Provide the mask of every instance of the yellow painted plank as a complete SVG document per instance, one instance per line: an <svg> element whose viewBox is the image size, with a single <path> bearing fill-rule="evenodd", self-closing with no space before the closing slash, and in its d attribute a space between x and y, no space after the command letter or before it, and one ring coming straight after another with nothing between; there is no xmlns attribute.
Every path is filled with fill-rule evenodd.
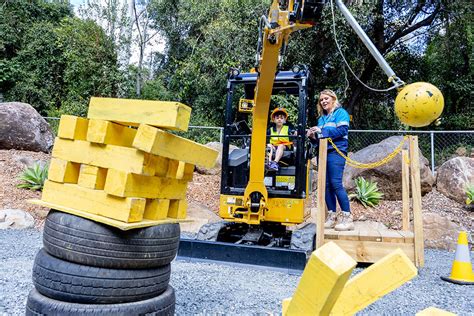
<svg viewBox="0 0 474 316"><path fill-rule="evenodd" d="M385 295L396 289L403 284L413 278L417 275L417 269L401 249L397 249L357 275L349 280L344 288L332 310L330 315L352 315L366 307Z"/></svg>
<svg viewBox="0 0 474 316"><path fill-rule="evenodd" d="M282 315L285 316L287 312L288 308L289 305L291 301L291 297L289 298L283 299L282 302Z"/></svg>
<svg viewBox="0 0 474 316"><path fill-rule="evenodd" d="M153 163L155 167L155 176L161 177L165 177L167 176L169 167L170 159L168 158L153 155L154 162Z"/></svg>
<svg viewBox="0 0 474 316"><path fill-rule="evenodd" d="M355 260L358 262L363 262L374 263L393 251L399 248L403 250L408 257L414 262L415 259L414 254L414 248L412 244L406 243L388 243L368 241L360 241L338 240L332 240L339 246Z"/></svg>
<svg viewBox="0 0 474 316"><path fill-rule="evenodd" d="M152 155L145 153L134 148L129 148L111 145L102 145L90 143L85 141L69 140L56 138L52 153L53 157L74 162L105 168L115 169L140 174L152 175L156 172L153 163Z"/></svg>
<svg viewBox="0 0 474 316"><path fill-rule="evenodd" d="M143 219L142 221L130 223L127 223L88 212L81 211L76 209L63 206L52 203L45 202L41 200L35 199L31 199L27 201L32 204L38 205L52 209L57 210L78 216L92 220L107 225L115 227L124 231L135 229L142 228L164 224L177 223L182 223L193 222L189 219L176 219L168 218L161 220L155 220Z"/></svg>
<svg viewBox="0 0 474 316"><path fill-rule="evenodd" d="M89 123L87 134L87 141L95 143L105 144L112 145L128 147L132 147L133 140L136 134L136 129L125 126L108 121L103 120L91 119Z"/></svg>
<svg viewBox="0 0 474 316"><path fill-rule="evenodd" d="M348 279L356 263L352 258L333 242L329 242L313 252L304 270L299 283L288 307L286 315L327 315L331 310Z"/></svg>
<svg viewBox="0 0 474 316"><path fill-rule="evenodd" d="M170 200L166 199L147 199L144 216L145 219L154 220L166 219L167 217L170 204Z"/></svg>
<svg viewBox="0 0 474 316"><path fill-rule="evenodd" d="M108 169L82 164L80 170L78 184L83 187L92 189L103 190L104 188L106 178Z"/></svg>
<svg viewBox="0 0 474 316"><path fill-rule="evenodd" d="M67 139L86 140L88 125L88 121L87 119L70 115L62 115L60 121L58 129L58 137Z"/></svg>
<svg viewBox="0 0 474 316"><path fill-rule="evenodd" d="M453 316L458 315L438 308L433 307L429 307L417 313L416 316Z"/></svg>
<svg viewBox="0 0 474 316"><path fill-rule="evenodd" d="M135 126L142 124L146 124L167 129L185 131L187 131L190 118L191 108L181 103L174 102L127 99L105 98L91 97L87 118L92 119L96 119L119 122L124 125Z"/></svg>
<svg viewBox="0 0 474 316"><path fill-rule="evenodd" d="M164 131L149 125L141 124L138 129L133 145L132 146L145 152L184 162L209 168L213 167L217 158L218 151L192 141Z"/></svg>
<svg viewBox="0 0 474 316"><path fill-rule="evenodd" d="M187 181L151 176L147 176L124 172L119 170L109 169L104 189L109 194L121 197L140 197L154 199L158 198L163 199L184 199L186 194L187 185Z"/></svg>
<svg viewBox="0 0 474 316"><path fill-rule="evenodd" d="M51 158L48 173L48 179L52 181L63 183L77 183L79 174L80 164L56 158Z"/></svg>
<svg viewBox="0 0 474 316"><path fill-rule="evenodd" d="M46 202L66 206L64 207L73 208L82 211L107 217L124 222L136 222L142 220L146 201L144 198L122 198L109 195L101 190L94 190L71 184L61 184L50 181L46 181L43 189L42 200Z"/></svg>
<svg viewBox="0 0 474 316"><path fill-rule="evenodd" d="M172 218L182 219L186 218L187 211L187 207L188 205L186 199L181 199L183 200L171 200L170 203L167 217Z"/></svg>

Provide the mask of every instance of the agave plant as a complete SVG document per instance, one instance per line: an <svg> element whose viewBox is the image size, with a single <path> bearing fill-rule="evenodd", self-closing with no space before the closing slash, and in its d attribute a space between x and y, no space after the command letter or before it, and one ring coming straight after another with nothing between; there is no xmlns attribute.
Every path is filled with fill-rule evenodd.
<svg viewBox="0 0 474 316"><path fill-rule="evenodd" d="M356 187L356 192L349 195L349 198L354 199L358 201L365 207L372 207L378 204L382 197L384 193L379 192L377 187L377 183L367 180L362 177L358 177L355 181Z"/></svg>
<svg viewBox="0 0 474 316"><path fill-rule="evenodd" d="M36 191L37 190L42 190L44 183L48 176L48 165L41 165L36 162L33 166L29 167L23 171L19 178L23 182L17 185L17 187L20 188L28 189Z"/></svg>
<svg viewBox="0 0 474 316"><path fill-rule="evenodd" d="M467 194L466 204L469 205L474 202L474 185L470 184L468 184L466 188L466 196Z"/></svg>

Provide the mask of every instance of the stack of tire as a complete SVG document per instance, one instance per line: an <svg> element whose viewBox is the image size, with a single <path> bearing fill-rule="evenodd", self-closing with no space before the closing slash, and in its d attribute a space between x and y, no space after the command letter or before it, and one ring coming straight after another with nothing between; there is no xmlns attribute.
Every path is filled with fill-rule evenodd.
<svg viewBox="0 0 474 316"><path fill-rule="evenodd" d="M46 220L43 235L43 247L36 256L33 268L33 281L35 288L29 293L25 315L173 315L175 308L175 291L169 284L171 270L170 265L178 250L180 230L179 224L165 224L149 227L124 231L80 217L57 211L50 211Z"/></svg>

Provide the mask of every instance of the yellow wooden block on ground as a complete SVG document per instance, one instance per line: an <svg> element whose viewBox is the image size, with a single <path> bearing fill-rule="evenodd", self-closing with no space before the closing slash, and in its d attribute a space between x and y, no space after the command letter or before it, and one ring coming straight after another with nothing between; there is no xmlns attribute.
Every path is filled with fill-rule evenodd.
<svg viewBox="0 0 474 316"><path fill-rule="evenodd" d="M195 165L202 166L206 168L210 168L214 166L218 153L217 151L200 144L164 131L149 125L141 124L138 129L137 134L132 146L146 152Z"/></svg>
<svg viewBox="0 0 474 316"><path fill-rule="evenodd" d="M403 251L398 249L378 261L365 270L349 280L344 288L332 310L330 315L352 315L366 307L403 284L417 275L417 269Z"/></svg>
<svg viewBox="0 0 474 316"><path fill-rule="evenodd" d="M50 181L46 181L43 189L42 200L49 203L61 205L65 207L72 208L82 211L107 217L125 222L137 222L142 220L145 209L146 198L122 198L109 195L101 190L94 190L71 184L61 184Z"/></svg>
<svg viewBox="0 0 474 316"><path fill-rule="evenodd" d="M288 307L286 315L328 315L342 290L357 262L354 260L333 242L329 242L313 252L304 270L299 283Z"/></svg>
<svg viewBox="0 0 474 316"><path fill-rule="evenodd" d="M141 124L145 124L173 130L187 131L190 118L191 108L181 103L175 102L159 101L124 99L91 97L87 118L91 119L98 119L118 122L124 125L137 126Z"/></svg>
<svg viewBox="0 0 474 316"><path fill-rule="evenodd" d="M133 148L110 145L105 145L93 144L85 141L69 140L56 138L52 153L53 157L74 162L105 168L117 169L122 171L140 174L154 175L155 171L153 156Z"/></svg>
<svg viewBox="0 0 474 316"><path fill-rule="evenodd" d="M172 200L171 199L167 217L171 218L182 219L186 218L187 207L188 205L186 199L181 199L183 200Z"/></svg>
<svg viewBox="0 0 474 316"><path fill-rule="evenodd" d="M108 121L103 120L91 119L89 122L87 134L87 141L95 143L105 144L112 145L128 147L132 147L133 140L136 134L136 129L125 126Z"/></svg>
<svg viewBox="0 0 474 316"><path fill-rule="evenodd" d="M194 169L194 165L181 161L173 160L169 160L169 164L168 169L166 176L167 177L171 178L187 180L188 181L192 180L193 176Z"/></svg>
<svg viewBox="0 0 474 316"><path fill-rule="evenodd" d="M82 164L80 170L78 184L83 187L92 189L103 190L107 174L107 169L89 165Z"/></svg>
<svg viewBox="0 0 474 316"><path fill-rule="evenodd" d="M187 186L187 181L151 176L147 176L129 173L118 170L110 169L109 168L104 189L108 194L121 197L140 197L154 199L181 199L185 198Z"/></svg>
<svg viewBox="0 0 474 316"><path fill-rule="evenodd" d="M456 314L440 309L434 307L430 307L428 308L423 310L417 313L416 316L455 316Z"/></svg>
<svg viewBox="0 0 474 316"><path fill-rule="evenodd" d="M88 125L88 120L84 118L68 115L62 115L60 121L58 129L58 137L67 139L86 140Z"/></svg>
<svg viewBox="0 0 474 316"><path fill-rule="evenodd" d="M80 164L56 158L52 158L50 162L48 173L48 179L52 181L63 183L77 183L78 181L80 166Z"/></svg>
<svg viewBox="0 0 474 316"><path fill-rule="evenodd" d="M154 220L166 219L167 217L170 204L170 200L166 199L147 199L144 216L145 219Z"/></svg>

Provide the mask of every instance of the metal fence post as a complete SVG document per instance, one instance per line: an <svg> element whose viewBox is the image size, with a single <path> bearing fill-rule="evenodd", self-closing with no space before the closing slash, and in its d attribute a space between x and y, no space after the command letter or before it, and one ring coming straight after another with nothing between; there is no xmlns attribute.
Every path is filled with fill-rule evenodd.
<svg viewBox="0 0 474 316"><path fill-rule="evenodd" d="M220 142L222 145L223 141L223 129L221 126L220 131Z"/></svg>
<svg viewBox="0 0 474 316"><path fill-rule="evenodd" d="M430 132L431 144L431 165L432 173L434 176L435 172L435 164L434 147L434 135L433 131Z"/></svg>

